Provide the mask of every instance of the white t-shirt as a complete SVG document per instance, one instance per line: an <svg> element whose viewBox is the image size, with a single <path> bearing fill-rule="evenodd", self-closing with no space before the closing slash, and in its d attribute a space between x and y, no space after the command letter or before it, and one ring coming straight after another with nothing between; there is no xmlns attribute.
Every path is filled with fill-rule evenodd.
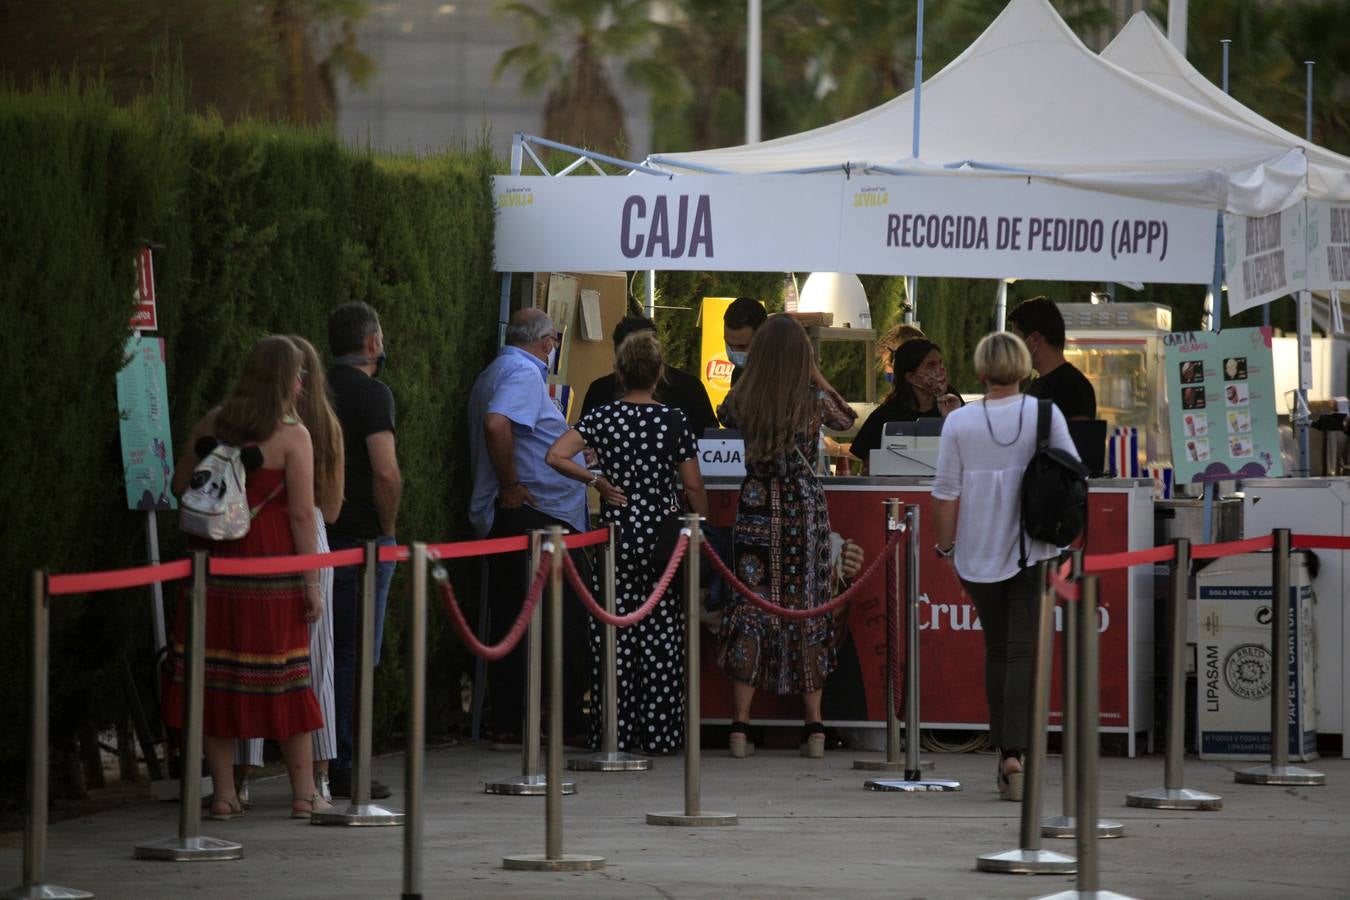
<svg viewBox="0 0 1350 900"><path fill-rule="evenodd" d="M1038 400L1021 394L996 400L973 402L950 413L943 426L932 495L936 500L960 500L954 560L959 577L969 582L990 583L1009 579L1019 571L1020 505L1021 480L1035 450ZM1062 414L1051 404L1050 445L1077 455ZM1043 542L1026 539L1028 564L1055 557L1060 549Z"/></svg>

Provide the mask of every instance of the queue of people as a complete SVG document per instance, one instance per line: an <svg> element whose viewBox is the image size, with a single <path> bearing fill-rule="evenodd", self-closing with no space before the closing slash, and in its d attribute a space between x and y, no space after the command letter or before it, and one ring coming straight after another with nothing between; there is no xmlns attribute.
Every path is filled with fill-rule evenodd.
<svg viewBox="0 0 1350 900"><path fill-rule="evenodd" d="M529 307L511 316L503 347L474 383L467 408L473 483L469 520L482 537L516 536L558 525L574 533L588 530L587 487L600 495L600 522L617 525L616 612L630 613L650 595L667 560L655 551L689 513L708 514L695 437L718 420L743 434L746 466L730 538L731 565L739 581L776 605L802 611L824 606L863 565L857 545L834 541L817 465L821 428L848 429L857 415L822 375L803 327L789 315L765 316L759 302L739 299L728 308L723 328L738 377L715 415L699 380L666 364L653 324L642 317L625 317L614 330L615 371L590 385L580 419L571 427L547 390L547 368L558 337L546 312ZM1037 393L1075 405L1052 406L1051 443L1074 453L1065 423L1071 412L1092 415L1091 386L1063 357L1064 327L1052 302L1027 301L1009 317L1016 331L988 335L975 350L975 367L986 394L967 405L949 385L940 347L916 331L897 335L888 356L894 390L860 428L852 452L864 459L885 422L927 417L944 418L934 493L938 558L951 563L982 619L991 736L999 749L999 794L1020 800L1034 615L1034 565L1059 549L1036 544L1019 555L1018 496L1021 474L1035 448ZM302 337L269 336L254 346L230 395L197 424L178 462L177 492L215 441L248 447L253 459L246 492L255 517L244 539L208 544L215 555L256 556L322 552L374 542L392 544L401 485L395 450L394 396L379 378L386 356L378 315L365 303L337 307L328 324L334 363L325 376L316 349ZM214 787L209 815L237 817L247 805L246 765L260 762L260 738L279 740L291 782L293 815L304 818L349 794L359 567L289 576L209 579L205 747ZM802 697L802 755L820 759L826 745L822 693L842 637L832 614L795 619L772 615L729 590L717 624L717 661L733 684L729 751L736 758L753 753L749 715L756 691ZM669 601L618 638L618 749L668 754L684 747L683 608ZM599 746L600 628L573 597L565 606L564 733L573 746ZM519 744L526 659L519 647L488 670L489 727L497 747ZM524 553L488 556L489 640L503 638L533 578ZM164 707L166 722L178 725L183 643L179 616ZM375 654L378 658L392 564L380 564ZM601 581L584 550L572 550L575 567L598 594ZM1020 386L1034 368L1041 376L1024 395ZM371 798L388 796L390 788L375 782Z"/></svg>

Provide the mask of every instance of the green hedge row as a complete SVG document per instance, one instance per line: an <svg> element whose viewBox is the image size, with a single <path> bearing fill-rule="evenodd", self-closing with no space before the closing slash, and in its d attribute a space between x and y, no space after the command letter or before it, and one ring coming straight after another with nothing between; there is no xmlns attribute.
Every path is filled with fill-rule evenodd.
<svg viewBox="0 0 1350 900"><path fill-rule="evenodd" d="M0 745L0 772L22 777L29 570L80 571L128 566L146 559L145 515L124 508L115 388L131 312L133 248L144 238L165 246L155 254L160 333L167 341L168 384L174 441L183 440L196 418L222 398L252 342L270 332L304 334L326 353L326 316L337 303L365 299L381 312L391 360L385 373L398 401L398 449L405 480L398 537L443 541L468 535L464 401L475 374L496 347L497 280L491 271L493 214L487 178L499 165L483 147L416 159L351 150L327 133L251 125L233 126L188 114L171 90L119 108L97 87L54 85L31 91L0 85L0 287L6 337L0 375L7 387L6 476L0 480L0 628L8 645L0 660ZM136 590L53 600L52 732L57 759L73 758L74 736L90 724L105 727L126 711L119 684L122 657L130 659L148 693L152 669L149 593ZM385 737L403 730L402 615L406 581L400 576L393 589L386 652L378 678L377 733ZM463 653L444 628L432 625L430 698L432 733L458 714ZM158 525L165 559L183 553L174 513L161 513ZM473 567L456 579L466 597L476 598Z"/></svg>

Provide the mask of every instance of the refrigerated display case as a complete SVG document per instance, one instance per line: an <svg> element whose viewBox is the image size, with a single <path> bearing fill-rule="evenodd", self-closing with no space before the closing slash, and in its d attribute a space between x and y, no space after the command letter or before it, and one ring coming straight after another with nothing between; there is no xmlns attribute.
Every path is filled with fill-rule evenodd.
<svg viewBox="0 0 1350 900"><path fill-rule="evenodd" d="M1138 427L1141 439L1142 464L1170 465L1170 432L1166 404L1163 336L1172 331L1171 307L1149 303L1059 303L1066 327L1065 357L1091 381L1096 391L1098 418L1107 421L1108 431L1117 427Z"/></svg>

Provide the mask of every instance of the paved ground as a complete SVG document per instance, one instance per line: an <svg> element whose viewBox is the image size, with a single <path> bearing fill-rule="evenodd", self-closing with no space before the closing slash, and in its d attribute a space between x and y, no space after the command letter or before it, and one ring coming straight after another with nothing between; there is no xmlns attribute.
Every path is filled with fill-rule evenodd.
<svg viewBox="0 0 1350 900"><path fill-rule="evenodd" d="M682 801L682 760L662 757L648 773L571 773L579 793L565 799L565 852L602 854L608 867L598 872L564 874L507 872L500 863L504 855L544 851L544 799L482 794L482 780L514 774L519 756L468 745L434 749L427 754L424 884L425 897L723 898L744 897L1030 898L1072 888L1073 877L981 874L974 866L977 855L1017 847L1019 807L996 799L992 756L931 754L938 775L963 781L960 793L919 795L866 792L850 751L831 751L821 763L784 751L761 752L746 761L707 751L703 759L703 808L738 812L736 827L692 829L647 826L644 813L680 808ZM1350 762L1329 758L1310 764L1329 776L1325 787L1287 788L1234 785L1231 765L1187 761L1186 786L1222 794L1225 808L1217 812L1158 812L1124 807L1126 791L1162 786L1162 759L1102 761L1102 814L1126 823L1127 837L1100 843L1101 888L1141 898L1345 898L1350 895ZM131 858L133 843L176 833L176 807L145 801L51 827L48 881L93 891L103 898L394 898L400 895L404 828L328 829L290 820L285 778L271 778L253 788L258 806L242 820L204 823L203 833L244 843L244 860L212 863L146 863ZM0 835L0 889L18 882L21 836ZM376 776L397 787L403 783L402 756L376 760ZM1060 800L1057 757L1051 759L1045 813L1057 813ZM1046 846L1072 854L1073 841L1046 841ZM404 799L396 788L391 807Z"/></svg>

